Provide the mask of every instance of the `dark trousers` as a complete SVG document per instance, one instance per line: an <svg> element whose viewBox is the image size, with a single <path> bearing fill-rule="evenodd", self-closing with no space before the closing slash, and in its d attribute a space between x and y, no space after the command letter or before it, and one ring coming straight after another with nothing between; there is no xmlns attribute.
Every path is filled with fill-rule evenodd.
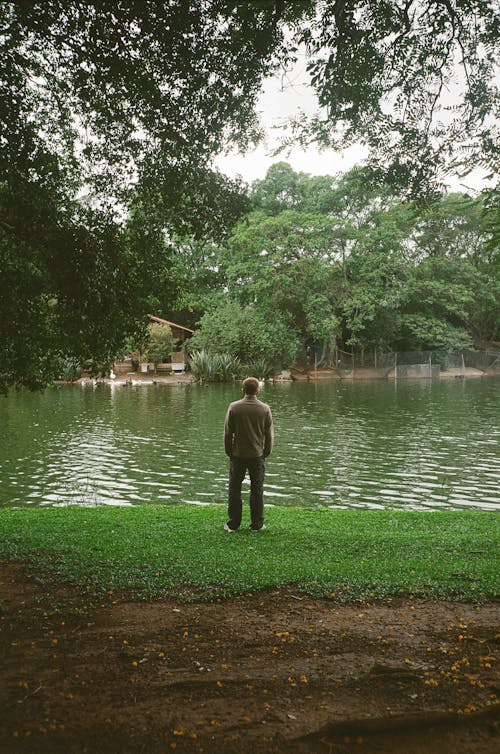
<svg viewBox="0 0 500 754"><path fill-rule="evenodd" d="M241 494L242 482L248 469L250 478L250 502L251 528L260 529L264 522L264 512L263 491L265 472L265 462L263 457L249 458L240 458L232 456L230 460L228 504L228 524L231 529L235 530L240 527L242 516L242 499Z"/></svg>

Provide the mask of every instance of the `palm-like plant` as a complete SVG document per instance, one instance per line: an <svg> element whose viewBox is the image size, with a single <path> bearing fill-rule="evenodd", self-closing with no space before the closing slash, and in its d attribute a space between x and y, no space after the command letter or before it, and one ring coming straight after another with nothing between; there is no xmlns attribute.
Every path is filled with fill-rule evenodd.
<svg viewBox="0 0 500 754"><path fill-rule="evenodd" d="M197 380L205 382L223 382L233 378L239 373L240 367L240 360L236 357L229 354L212 354L204 349L198 351L194 351L190 356L190 361L191 371Z"/></svg>
<svg viewBox="0 0 500 754"><path fill-rule="evenodd" d="M256 359L249 364L247 369L248 373L254 375L255 377L265 379L272 376L275 371L275 365L266 359L267 358L261 357L263 358Z"/></svg>

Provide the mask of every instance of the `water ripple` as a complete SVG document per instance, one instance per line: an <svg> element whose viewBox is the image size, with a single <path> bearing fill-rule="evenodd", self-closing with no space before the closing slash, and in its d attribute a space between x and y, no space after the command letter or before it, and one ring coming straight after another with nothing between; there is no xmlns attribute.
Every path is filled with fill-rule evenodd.
<svg viewBox="0 0 500 754"><path fill-rule="evenodd" d="M416 510L443 508L467 508L500 509L499 432L496 415L498 380L480 380L458 385L435 383L430 385L352 384L304 385L265 387L263 398L272 406L276 425L276 448L266 466L266 500L267 504L365 508L404 507ZM236 397L233 387L215 386L207 389L167 387L157 389L147 388L90 391L71 388L40 394L10 394L0 405L0 417L4 431L0 440L0 505L134 505L144 503L226 504L228 464L221 447L222 422L228 402ZM244 494L247 498L250 484L245 480Z"/></svg>

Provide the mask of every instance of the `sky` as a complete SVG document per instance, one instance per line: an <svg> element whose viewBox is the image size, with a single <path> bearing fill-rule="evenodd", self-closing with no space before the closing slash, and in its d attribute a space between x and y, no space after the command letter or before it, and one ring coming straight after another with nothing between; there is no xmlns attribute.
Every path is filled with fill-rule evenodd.
<svg viewBox="0 0 500 754"><path fill-rule="evenodd" d="M288 119L296 115L299 109L311 114L316 108L316 98L312 88L308 86L305 72L299 71L283 79L276 77L268 79L264 84L257 109L263 127L266 134L265 141L249 153L244 155L233 152L228 155L222 155L218 157L215 164L220 171L231 177L238 175L248 182L264 177L268 168L274 163L281 161L288 162L295 171L308 173L314 175L335 175L341 172L346 172L356 164L360 163L366 154L366 150L362 146L350 148L341 154L332 150L319 151L316 147L296 147L290 152L286 151L273 157L272 152L279 144L278 126Z"/></svg>
<svg viewBox="0 0 500 754"><path fill-rule="evenodd" d="M298 147L275 156L272 155L272 150L278 146L279 139L276 127L302 110L309 114L317 110L316 99L313 89L309 86L304 61L284 78L274 77L265 81L257 109L266 134L265 142L247 154L240 154L233 152L227 155L220 155L215 161L215 167L229 177L239 176L249 183L255 180L264 178L269 167L274 163L281 161L288 162L295 171L316 175L335 175L346 172L356 164L360 164L367 155L367 150L361 145L349 148L341 153L328 149L320 151L312 146L306 149ZM467 191L475 193L485 187L484 171L475 170L464 178L449 176L446 182L450 191Z"/></svg>

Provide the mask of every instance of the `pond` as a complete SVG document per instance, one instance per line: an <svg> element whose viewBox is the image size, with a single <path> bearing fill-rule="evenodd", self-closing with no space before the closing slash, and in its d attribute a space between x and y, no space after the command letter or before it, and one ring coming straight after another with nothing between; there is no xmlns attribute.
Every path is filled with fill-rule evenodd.
<svg viewBox="0 0 500 754"><path fill-rule="evenodd" d="M276 427L276 448L267 464L266 504L289 506L433 509L438 507L500 509L499 430L497 404L499 381L496 377L465 380L436 381L285 383L265 386L260 397L271 405ZM226 503L227 460L222 449L223 420L228 403L240 397L239 385L71 386L37 393L15 392L0 398L1 435L0 440L0 506L90 505L185 504Z"/></svg>

